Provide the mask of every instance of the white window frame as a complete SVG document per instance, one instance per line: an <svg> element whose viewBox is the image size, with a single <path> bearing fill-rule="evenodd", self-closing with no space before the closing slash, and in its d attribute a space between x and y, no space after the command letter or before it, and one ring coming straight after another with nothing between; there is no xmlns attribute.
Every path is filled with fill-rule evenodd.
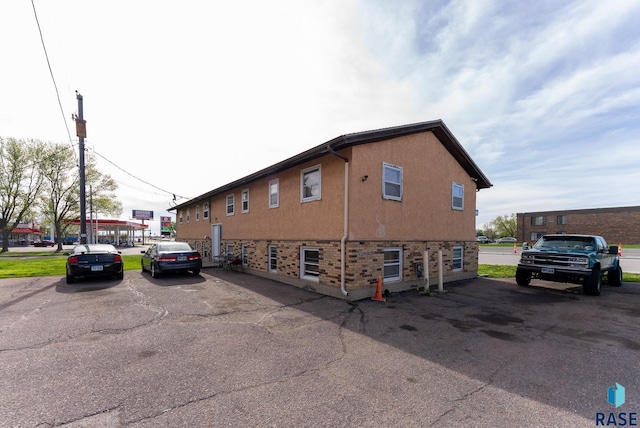
<svg viewBox="0 0 640 428"><path fill-rule="evenodd" d="M235 213L235 196L234 194L230 194L226 196L225 200L226 212L226 216L233 216ZM231 203L229 202L231 199Z"/></svg>
<svg viewBox="0 0 640 428"><path fill-rule="evenodd" d="M464 247L462 246L453 246L452 251L452 271L456 272L460 272L463 271L464 253ZM457 251L459 251L459 256L455 256Z"/></svg>
<svg viewBox="0 0 640 428"><path fill-rule="evenodd" d="M268 245L268 271L273 273L277 272L277 245Z"/></svg>
<svg viewBox="0 0 640 428"><path fill-rule="evenodd" d="M242 213L248 213L249 211L249 189L244 189L241 194L241 209Z"/></svg>
<svg viewBox="0 0 640 428"><path fill-rule="evenodd" d="M181 210L179 210L179 214L178 216L179 220L179 224L183 224L183 211Z"/></svg>
<svg viewBox="0 0 640 428"><path fill-rule="evenodd" d="M384 248L383 253L384 253L383 262L383 282L393 282L402 280L402 247L390 247L388 248ZM386 267L397 266L398 274L396 275L388 275L385 271ZM387 262L386 254L393 252L398 252L398 259L393 259Z"/></svg>
<svg viewBox="0 0 640 428"><path fill-rule="evenodd" d="M205 202L203 205L203 219L208 219L209 217L209 202Z"/></svg>
<svg viewBox="0 0 640 428"><path fill-rule="evenodd" d="M393 165L389 163L383 162L382 167L382 194L383 198L389 200L402 201L403 191L403 168L399 166ZM387 181L385 173L387 169L399 172L400 176L400 182ZM387 183L395 186L399 186L399 196L395 195L387 194L386 187Z"/></svg>
<svg viewBox="0 0 640 428"><path fill-rule="evenodd" d="M196 222L200 221L200 205L196 205L195 210L195 212Z"/></svg>
<svg viewBox="0 0 640 428"><path fill-rule="evenodd" d="M451 198L452 209L457 210L464 210L464 185L452 181L452 189ZM456 203L456 199L460 199L460 203L458 206ZM457 189L462 194L457 196Z"/></svg>
<svg viewBox="0 0 640 428"><path fill-rule="evenodd" d="M304 246L300 248L300 278L317 282L319 282L320 268L319 264L320 254L320 248L316 247L310 247ZM318 262L308 262L306 257L306 253L313 251L318 252ZM306 267L307 265L312 266L317 266L318 275L310 274Z"/></svg>
<svg viewBox="0 0 640 428"><path fill-rule="evenodd" d="M269 181L268 192L268 199L269 208L278 208L279 206L279 179L277 178ZM275 185L276 192L272 194L272 187ZM272 201L272 196L275 196L275 202Z"/></svg>
<svg viewBox="0 0 640 428"><path fill-rule="evenodd" d="M248 258L247 254L248 244L242 244L241 247L241 258L243 268L248 266Z"/></svg>
<svg viewBox="0 0 640 428"><path fill-rule="evenodd" d="M186 211L186 223L190 223L190 208L187 208Z"/></svg>
<svg viewBox="0 0 640 428"><path fill-rule="evenodd" d="M309 202L319 200L321 199L321 189L322 177L321 164L319 164L314 166L301 170L300 177L300 192L301 202ZM318 185L318 191L317 195L314 195L305 197L305 175L307 175L315 172L317 171L319 178L317 185Z"/></svg>

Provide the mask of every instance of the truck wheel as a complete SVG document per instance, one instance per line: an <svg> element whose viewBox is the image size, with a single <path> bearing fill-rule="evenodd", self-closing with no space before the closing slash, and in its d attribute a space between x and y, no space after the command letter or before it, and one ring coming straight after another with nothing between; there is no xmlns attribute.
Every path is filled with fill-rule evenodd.
<svg viewBox="0 0 640 428"><path fill-rule="evenodd" d="M516 281L518 285L523 286L527 286L530 284L531 278L531 272L525 271L518 269L516 271Z"/></svg>
<svg viewBox="0 0 640 428"><path fill-rule="evenodd" d="M617 268L608 272L608 282L609 286L618 287L622 286L622 270L620 266L618 264Z"/></svg>
<svg viewBox="0 0 640 428"><path fill-rule="evenodd" d="M583 290L586 295L591 295L596 296L600 295L602 278L602 272L598 269L594 269L591 274L591 275L586 278L583 285Z"/></svg>

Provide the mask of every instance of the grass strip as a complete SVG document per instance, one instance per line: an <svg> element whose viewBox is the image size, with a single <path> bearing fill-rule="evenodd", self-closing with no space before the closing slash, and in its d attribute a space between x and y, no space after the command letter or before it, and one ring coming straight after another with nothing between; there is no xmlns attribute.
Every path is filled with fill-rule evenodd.
<svg viewBox="0 0 640 428"><path fill-rule="evenodd" d="M50 256L36 257L31 257L32 253L28 253L29 257L18 258L12 257L0 260L0 278L13 278L60 275L62 276L66 274L66 262L67 256L59 254L55 257ZM141 255L132 254L134 255L122 255L125 270L136 270L140 269L140 263Z"/></svg>

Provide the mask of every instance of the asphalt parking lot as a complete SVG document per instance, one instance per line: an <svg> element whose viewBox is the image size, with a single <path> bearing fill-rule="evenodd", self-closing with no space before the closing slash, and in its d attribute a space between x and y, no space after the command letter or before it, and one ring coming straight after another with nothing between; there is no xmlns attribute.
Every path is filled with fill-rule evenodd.
<svg viewBox="0 0 640 428"><path fill-rule="evenodd" d="M367 300L348 302L252 276L205 269L200 276L174 275L154 279L137 271L127 271L123 280L92 280L68 286L61 276L0 280L0 427L69 427L322 426L410 427L595 426L596 412L636 412L640 410L639 352L640 348L640 285L626 284L619 288L604 287L601 297L585 296L576 288L544 288L545 283L533 280L534 287L519 287L511 280L478 279L445 285L448 292L427 297L412 291L390 295L386 303ZM617 409L607 402L607 389L617 382L626 388L626 403Z"/></svg>

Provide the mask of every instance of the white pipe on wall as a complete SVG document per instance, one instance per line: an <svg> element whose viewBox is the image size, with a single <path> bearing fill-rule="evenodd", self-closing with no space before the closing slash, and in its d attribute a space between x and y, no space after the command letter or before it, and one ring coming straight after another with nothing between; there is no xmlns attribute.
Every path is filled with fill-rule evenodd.
<svg viewBox="0 0 640 428"><path fill-rule="evenodd" d="M349 201L348 197L349 181L349 162L345 162L345 169L344 212L344 234L341 240L341 291L344 295L348 295L348 292L345 287L346 275L346 241L348 237L348 225Z"/></svg>
<svg viewBox="0 0 640 428"><path fill-rule="evenodd" d="M426 290L430 287L429 280L429 267L428 250L423 251L423 280L424 284L423 285Z"/></svg>
<svg viewBox="0 0 640 428"><path fill-rule="evenodd" d="M438 291L442 292L443 290L444 292L443 283L443 275L442 256L442 252L440 249L438 252Z"/></svg>

